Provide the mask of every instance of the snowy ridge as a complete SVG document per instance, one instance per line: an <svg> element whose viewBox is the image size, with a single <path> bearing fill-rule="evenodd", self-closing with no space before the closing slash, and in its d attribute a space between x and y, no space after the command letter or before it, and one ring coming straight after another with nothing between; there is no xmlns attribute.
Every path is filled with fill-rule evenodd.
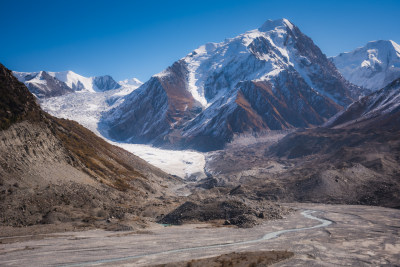
<svg viewBox="0 0 400 267"><path fill-rule="evenodd" d="M131 86L136 88L141 86L144 83L139 80L140 79L134 78L130 78L132 79L126 79L122 81L118 82L121 86L131 87L129 86Z"/></svg>
<svg viewBox="0 0 400 267"><path fill-rule="evenodd" d="M216 73L224 73L224 78L216 81L222 83L222 87L217 90L232 90L238 82L245 80L270 80L279 75L281 71L294 68L308 84L312 89L324 95L328 94L325 90L312 82L312 77L316 75L318 71L317 68L308 68L313 64L307 57L300 54L295 44L297 37L293 31L295 26L286 19L280 19L278 20L268 20L259 28L245 33L220 43L209 43L200 47L187 56L182 59L186 64L189 70L188 87L194 98L205 106L209 106L213 99L214 94L206 97L205 88L210 77ZM242 65L253 66L254 68L244 69ZM339 102L340 100L329 94L330 97Z"/></svg>
<svg viewBox="0 0 400 267"><path fill-rule="evenodd" d="M352 83L370 90L375 91L381 89L394 80L400 77L400 45L391 40L380 40L378 41L372 41L368 43L363 47L360 47L350 52L342 53L331 59L343 76Z"/></svg>
<svg viewBox="0 0 400 267"><path fill-rule="evenodd" d="M400 106L400 80L398 80L384 88L375 92L374 94L370 95L366 98L364 100L366 104L366 108L361 117L367 118L375 116L377 114L381 115L389 113L396 109Z"/></svg>
<svg viewBox="0 0 400 267"><path fill-rule="evenodd" d="M13 71L13 75L21 82L25 83L28 88L33 93L39 98L57 96L73 92L101 92L116 89L123 87L137 88L142 83L135 78L131 79L137 83L118 83L109 75L93 77L85 77L72 71L54 72L48 72L44 71L36 72L19 72Z"/></svg>
<svg viewBox="0 0 400 267"><path fill-rule="evenodd" d="M75 91L82 91L95 92L100 90L93 84L94 77L85 77L75 73L71 71L65 71L61 72L48 72L51 76L67 84L69 87Z"/></svg>
<svg viewBox="0 0 400 267"><path fill-rule="evenodd" d="M390 84L383 88L365 97L364 97L350 105L347 109L341 112L327 122L325 126L338 126L336 125L344 126L353 124L354 122L358 122L366 120L372 118L389 114L393 112L400 111L400 79L397 79Z"/></svg>

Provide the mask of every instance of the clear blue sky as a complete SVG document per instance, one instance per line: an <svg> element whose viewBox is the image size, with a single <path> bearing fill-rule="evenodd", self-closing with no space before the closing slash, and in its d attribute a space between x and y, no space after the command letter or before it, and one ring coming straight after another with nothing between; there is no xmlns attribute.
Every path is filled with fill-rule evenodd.
<svg viewBox="0 0 400 267"><path fill-rule="evenodd" d="M209 42L219 42L249 30L257 28L267 19L287 18L313 39L326 55L330 56L359 47L372 40L389 39L400 42L400 0L363 1L330 1L324 0L274 1L246 0L242 1L228 0L208 0L190 1L166 0L160 1L78 0L25 1L0 0L0 62L12 70L25 71L49 70L54 71L71 70L86 76L110 74L117 80L133 77L145 81L152 75L161 71L202 44Z"/></svg>

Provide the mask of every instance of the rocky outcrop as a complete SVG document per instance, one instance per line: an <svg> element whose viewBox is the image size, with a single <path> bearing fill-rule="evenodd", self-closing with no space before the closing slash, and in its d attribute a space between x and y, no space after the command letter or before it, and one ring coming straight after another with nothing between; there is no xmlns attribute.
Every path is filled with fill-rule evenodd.
<svg viewBox="0 0 400 267"><path fill-rule="evenodd" d="M42 113L39 106L36 102L35 98L21 82L20 84L4 66L0 64L0 130L6 129L14 123L28 119L34 121L40 120Z"/></svg>
<svg viewBox="0 0 400 267"><path fill-rule="evenodd" d="M191 222L209 222L222 223L225 225L234 225L243 228L251 227L258 224L264 220L282 219L284 215L289 213L290 209L286 208L274 203L264 202L257 202L247 201L247 203L239 201L233 197L227 198L222 197L217 199L210 198L199 201L187 201L163 217L159 222L161 223L178 225Z"/></svg>

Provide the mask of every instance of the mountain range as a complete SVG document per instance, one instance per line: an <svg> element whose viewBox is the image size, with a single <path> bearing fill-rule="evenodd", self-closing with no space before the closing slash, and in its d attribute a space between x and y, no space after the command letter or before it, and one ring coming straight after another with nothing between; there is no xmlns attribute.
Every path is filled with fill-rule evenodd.
<svg viewBox="0 0 400 267"><path fill-rule="evenodd" d="M359 97L361 89L345 80L332 63L310 39L287 19L268 20L261 27L220 43L210 43L200 47L162 72L155 75L138 89L126 96L123 104L105 114L102 121L103 134L114 140L135 143L148 143L159 146L177 148L192 148L204 151L222 148L226 143L230 141L235 133L254 132L316 126L321 124Z"/></svg>
<svg viewBox="0 0 400 267"><path fill-rule="evenodd" d="M209 43L198 48L143 84L135 78L117 83L109 76L87 78L69 71L63 72L13 73L17 78L28 86L29 90L41 99L41 105L54 115L66 118L75 118L93 131L97 131L107 138L119 142L146 144L172 149L194 149L202 151L221 149L238 134L312 127L331 123L332 117L338 116L353 102L381 88L399 76L400 46L392 41L372 41L365 46L328 59L308 36L303 34L297 26L285 19L266 21L261 27L220 43ZM91 94L70 94L74 92ZM88 103L89 98L95 102Z"/></svg>
<svg viewBox="0 0 400 267"><path fill-rule="evenodd" d="M85 77L71 71L55 72L48 72L44 71L36 72L21 72L13 71L13 75L21 82L25 84L31 92L39 98L45 98L59 96L74 92L102 92L120 88L123 87L128 87L132 86L136 88L142 84L138 79L134 78L117 83L112 77L108 75L93 77Z"/></svg>

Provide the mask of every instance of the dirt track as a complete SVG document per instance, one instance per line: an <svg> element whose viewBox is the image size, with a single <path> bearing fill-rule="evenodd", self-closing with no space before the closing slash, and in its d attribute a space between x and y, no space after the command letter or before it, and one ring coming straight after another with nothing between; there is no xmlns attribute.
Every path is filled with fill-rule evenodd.
<svg viewBox="0 0 400 267"><path fill-rule="evenodd" d="M188 260L196 258L210 257L232 252L276 250L286 250L295 252L294 257L286 261L276 264L276 266L331 266L344 265L355 266L378 265L396 266L400 261L400 211L378 207L356 206L296 204L296 208L318 210L315 216L333 221L333 224L323 228L286 233L274 239L251 243L246 243L230 246L225 246L156 254L135 258L129 257L176 249L245 241L259 238L267 233L292 228L309 227L321 223L314 220L304 218L299 211L282 220L271 221L250 229L238 229L230 227L215 228L202 224L193 224L165 227L155 225L147 231L142 233L124 232L110 232L99 230L54 234L38 237L23 237L16 239L5 238L0 240L0 266L84 266L94 264L129 266L140 266Z"/></svg>

